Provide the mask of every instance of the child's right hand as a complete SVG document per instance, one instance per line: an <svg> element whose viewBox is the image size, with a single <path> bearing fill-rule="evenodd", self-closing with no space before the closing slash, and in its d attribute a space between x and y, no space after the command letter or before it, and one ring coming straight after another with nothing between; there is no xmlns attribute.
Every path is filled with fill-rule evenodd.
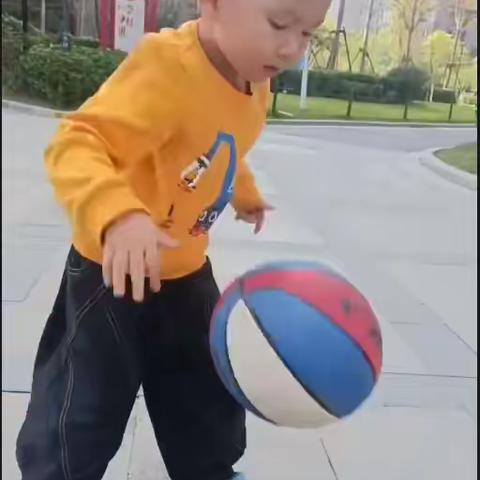
<svg viewBox="0 0 480 480"><path fill-rule="evenodd" d="M132 283L132 297L137 302L142 302L145 294L145 278L149 276L151 290L155 292L159 291L161 287L160 276L160 248L178 248L179 242L171 238L156 226L149 215L143 212L132 212L122 217L111 225L105 232L103 263L103 276L106 287L113 287L113 292L116 297L124 297L126 290L126 276L130 275Z"/></svg>

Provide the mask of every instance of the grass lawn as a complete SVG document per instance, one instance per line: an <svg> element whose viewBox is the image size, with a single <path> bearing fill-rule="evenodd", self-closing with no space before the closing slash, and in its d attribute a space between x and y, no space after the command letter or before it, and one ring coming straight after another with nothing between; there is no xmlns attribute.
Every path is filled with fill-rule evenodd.
<svg viewBox="0 0 480 480"><path fill-rule="evenodd" d="M446 163L450 165L473 174L477 174L477 165L478 161L477 152L477 143L473 144L463 145L451 149L441 150L435 153L436 156Z"/></svg>
<svg viewBox="0 0 480 480"><path fill-rule="evenodd" d="M344 100L325 98L309 98L306 111L301 112L299 106L299 96L279 94L277 104L277 111L293 114L291 118L302 119L346 119L346 114L348 102ZM393 122L403 122L403 105L395 105L355 102L353 103L351 119L356 120L384 121ZM446 104L421 102L416 102L409 107L408 121L438 123L447 122L450 105ZM470 106L454 105L452 123L476 123L475 109Z"/></svg>

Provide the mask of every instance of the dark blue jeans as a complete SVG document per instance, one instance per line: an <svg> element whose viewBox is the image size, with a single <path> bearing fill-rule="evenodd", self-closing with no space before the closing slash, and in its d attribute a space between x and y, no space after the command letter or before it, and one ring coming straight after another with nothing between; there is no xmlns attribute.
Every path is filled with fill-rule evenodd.
<svg viewBox="0 0 480 480"><path fill-rule="evenodd" d="M41 339L35 363L31 398L26 417L17 441L17 458L24 480L99 480L121 444L125 428L139 389L142 384L146 403L160 450L172 480L226 480L233 475L232 467L243 454L245 447L245 412L229 395L215 372L209 351L208 336L210 317L219 294L209 261L200 270L184 278L163 282L161 293L149 295L143 304L136 304L131 300L114 298L111 290L103 286L101 266L82 257L72 248L68 258L59 293Z"/></svg>

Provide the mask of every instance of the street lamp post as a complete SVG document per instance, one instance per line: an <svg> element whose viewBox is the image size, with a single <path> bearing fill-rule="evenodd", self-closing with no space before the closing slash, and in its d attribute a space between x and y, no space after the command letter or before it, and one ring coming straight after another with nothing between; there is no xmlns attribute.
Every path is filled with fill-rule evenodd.
<svg viewBox="0 0 480 480"><path fill-rule="evenodd" d="M41 0L41 22L40 29L42 34L45 34L46 30L46 0Z"/></svg>
<svg viewBox="0 0 480 480"><path fill-rule="evenodd" d="M305 55L303 63L302 74L301 88L300 109L302 110L306 109L307 105L308 86L309 66L309 61L311 44L309 42Z"/></svg>
<svg viewBox="0 0 480 480"><path fill-rule="evenodd" d="M28 15L28 0L22 0L21 6L22 20L23 43L23 51L27 51L27 43L28 23L29 20Z"/></svg>
<svg viewBox="0 0 480 480"><path fill-rule="evenodd" d="M69 0L63 0L62 2L63 12L62 27L59 38L59 42L62 49L66 50L70 50L72 45L72 40L69 26L70 22L70 17Z"/></svg>

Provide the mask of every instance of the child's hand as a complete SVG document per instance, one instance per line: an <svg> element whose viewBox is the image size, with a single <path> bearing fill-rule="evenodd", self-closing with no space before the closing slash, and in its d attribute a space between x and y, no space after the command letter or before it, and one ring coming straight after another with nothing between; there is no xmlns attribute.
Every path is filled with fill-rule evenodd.
<svg viewBox="0 0 480 480"><path fill-rule="evenodd" d="M265 220L266 212L276 210L273 206L265 203L263 206L251 211L237 211L236 216L236 220L241 220L247 223L255 225L254 233L257 234L262 230Z"/></svg>
<svg viewBox="0 0 480 480"><path fill-rule="evenodd" d="M130 274L132 283L132 297L137 302L142 302L144 298L145 278L149 276L151 291L159 292L161 286L160 277L160 248L174 248L179 245L178 241L171 238L156 226L149 215L143 212L134 212L126 215L115 222L106 230L105 237L103 263L103 274L105 285L113 288L114 296L119 297L124 297L126 289L126 276Z"/></svg>

